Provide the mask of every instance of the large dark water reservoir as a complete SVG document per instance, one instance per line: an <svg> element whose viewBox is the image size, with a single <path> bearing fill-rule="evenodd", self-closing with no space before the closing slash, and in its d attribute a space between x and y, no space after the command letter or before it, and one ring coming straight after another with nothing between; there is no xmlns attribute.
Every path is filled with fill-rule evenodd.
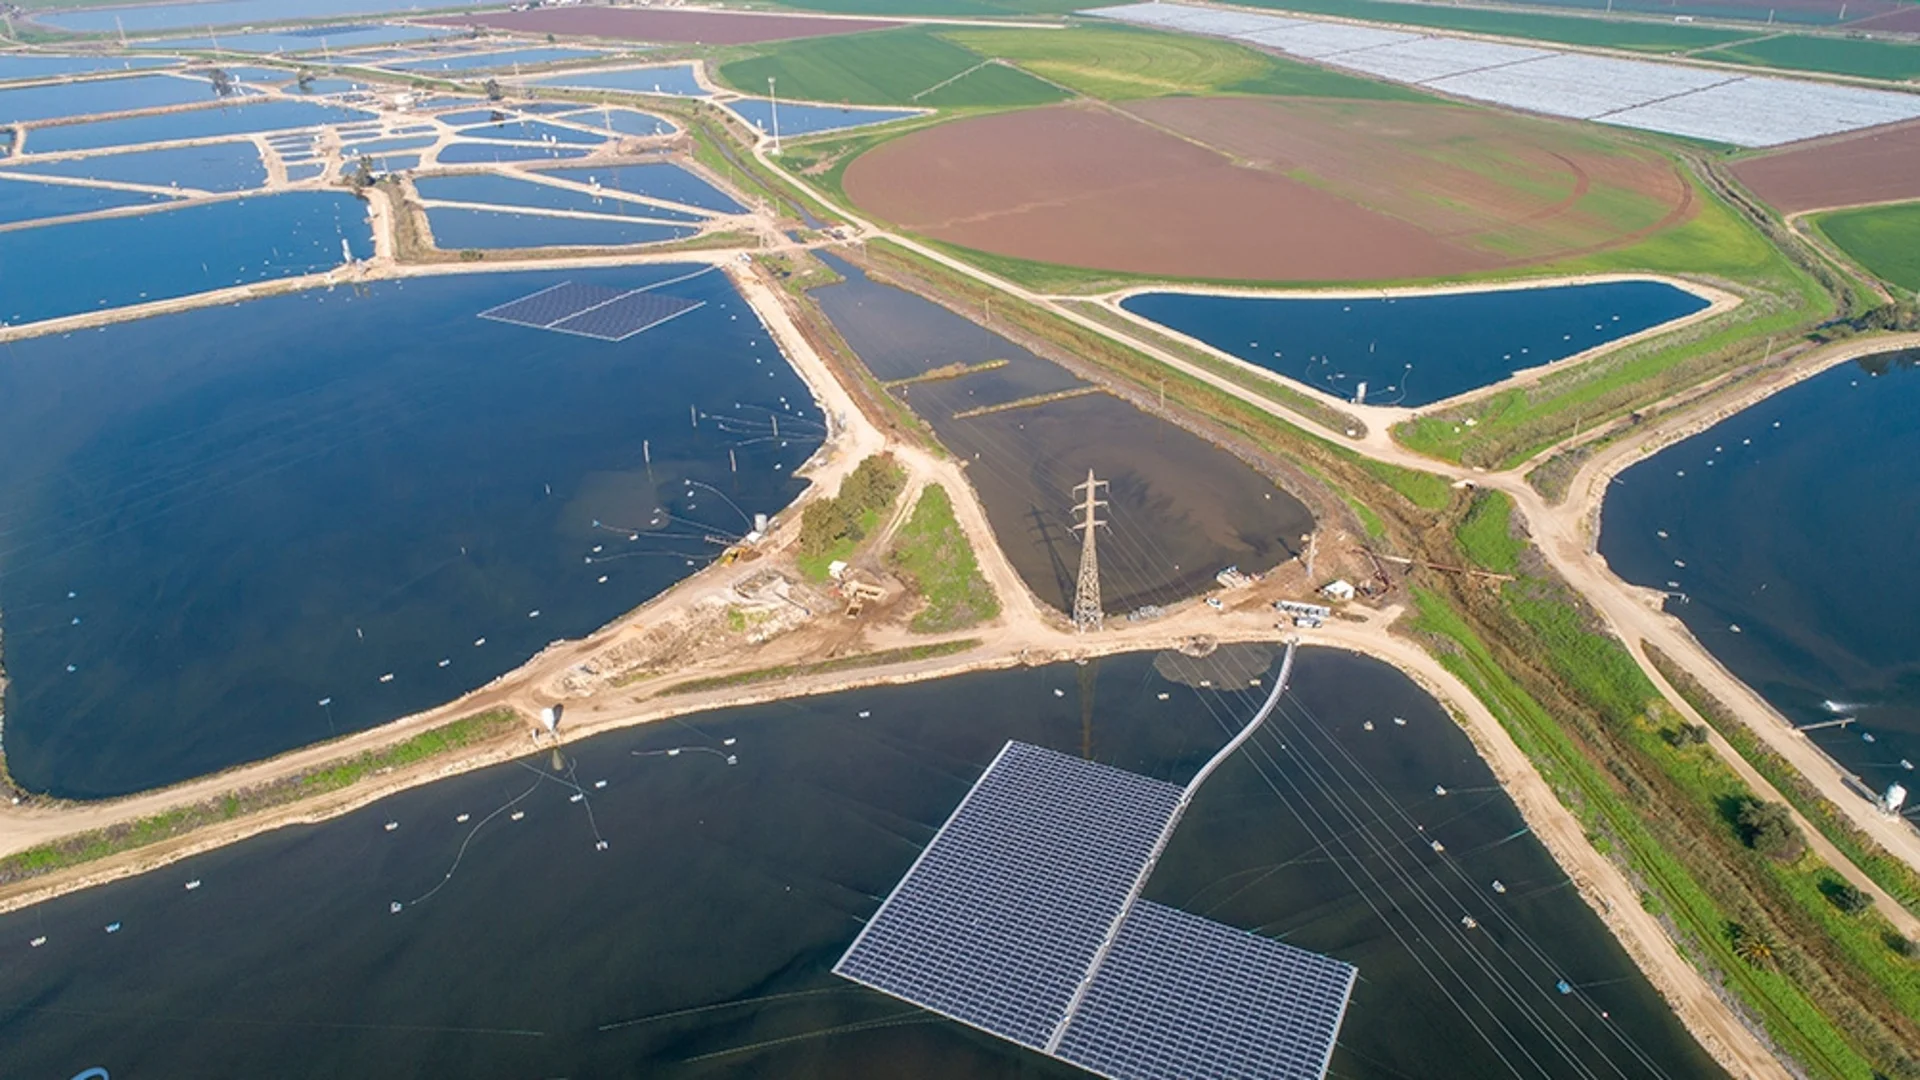
<svg viewBox="0 0 1920 1080"><path fill-rule="evenodd" d="M1252 364L1342 399L1353 400L1364 381L1367 404L1413 407L1428 404L1497 382L1521 370L1547 364L1705 309L1707 300L1659 281L1631 281L1413 296L1316 299L1148 292L1122 300L1123 309L1201 341Z"/></svg>
<svg viewBox="0 0 1920 1080"><path fill-rule="evenodd" d="M705 537L746 533L752 513L778 511L802 489L791 473L816 449L822 428L808 392L722 273L682 264L609 270L455 275L308 292L12 343L0 361L0 618L7 675L5 750L14 779L29 789L82 798L122 794L248 761L445 702L513 668L553 640L585 635L704 565L721 550ZM483 320L476 313L567 281L633 288L677 278L657 291L706 305L620 343Z"/></svg>
<svg viewBox="0 0 1920 1080"><path fill-rule="evenodd" d="M1183 783L1254 709L1277 649L1223 649L1207 659L1135 655L784 702L633 729L404 793L320 826L288 828L148 874L0 917L0 1036L10 1076L67 1078L93 1066L123 1077L490 1077L1071 1078L1085 1074L836 978L829 969L1008 737ZM1348 653L1306 650L1281 715L1202 790L1150 884L1148 897L1357 963L1361 973L1331 1075L1352 1080L1718 1076L1539 845L1446 712L1397 671Z"/></svg>
<svg viewBox="0 0 1920 1080"><path fill-rule="evenodd" d="M1920 350L1875 356L1837 367L1767 399L1621 473L1605 498L1599 550L1625 580L1670 593L1667 606L1713 655L1797 725L1854 715L1857 724L1816 730L1809 736L1878 791L1896 779L1913 789L1915 773L1902 762L1920 763L1920 573L1912 559L1920 524Z"/></svg>
<svg viewBox="0 0 1920 1080"><path fill-rule="evenodd" d="M900 386L894 389L966 466L1002 549L1036 597L1065 611L1072 604L1081 543L1074 529L1075 488L1092 469L1106 483L1099 550L1104 608L1112 616L1184 599L1214 587L1215 574L1231 564L1251 573L1265 571L1298 553L1314 519L1302 503L1234 455L1173 423L1102 391L1049 401L1046 395L1092 389L1073 373L921 296L872 279L843 259L828 255L822 258L847 279L811 294L864 364L883 382L903 381L957 365L978 367L973 373ZM1040 403L973 415L974 410L1036 400Z"/></svg>

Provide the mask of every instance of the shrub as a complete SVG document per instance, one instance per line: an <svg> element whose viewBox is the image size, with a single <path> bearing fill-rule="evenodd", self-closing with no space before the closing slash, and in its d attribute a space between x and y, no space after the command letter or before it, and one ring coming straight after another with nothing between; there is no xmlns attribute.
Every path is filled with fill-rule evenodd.
<svg viewBox="0 0 1920 1080"><path fill-rule="evenodd" d="M1749 799L1740 809L1737 818L1743 841L1752 849L1782 862L1792 861L1804 851L1804 839L1793 822L1791 813L1785 805Z"/></svg>

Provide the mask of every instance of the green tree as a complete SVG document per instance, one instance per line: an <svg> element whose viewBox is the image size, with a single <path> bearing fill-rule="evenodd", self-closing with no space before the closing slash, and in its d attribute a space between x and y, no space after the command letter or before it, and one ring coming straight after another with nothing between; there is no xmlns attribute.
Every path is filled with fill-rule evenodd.
<svg viewBox="0 0 1920 1080"><path fill-rule="evenodd" d="M808 556L823 554L851 533L851 524L840 499L826 498L809 503L803 511L799 543L801 555Z"/></svg>
<svg viewBox="0 0 1920 1080"><path fill-rule="evenodd" d="M487 99L491 101L499 101L505 97L504 89L498 80L490 77L484 84L484 89Z"/></svg>
<svg viewBox="0 0 1920 1080"><path fill-rule="evenodd" d="M1735 954L1755 967L1771 967L1777 959L1778 944L1767 930L1735 925L1730 932Z"/></svg>
<svg viewBox="0 0 1920 1080"><path fill-rule="evenodd" d="M1791 813L1784 804L1747 800L1738 812L1738 821L1745 843L1753 849L1779 861L1788 862L1798 858L1805 848L1804 839L1792 819Z"/></svg>

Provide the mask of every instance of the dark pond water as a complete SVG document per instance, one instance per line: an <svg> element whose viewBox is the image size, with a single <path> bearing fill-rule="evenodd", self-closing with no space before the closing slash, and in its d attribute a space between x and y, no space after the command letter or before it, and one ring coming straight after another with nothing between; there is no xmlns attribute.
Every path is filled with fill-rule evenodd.
<svg viewBox="0 0 1920 1080"><path fill-rule="evenodd" d="M692 172L671 163L638 165L577 167L550 170L550 175L578 183L599 186L613 190L681 204L722 214L743 214L746 209L735 200Z"/></svg>
<svg viewBox="0 0 1920 1080"><path fill-rule="evenodd" d="M642 217L656 220L695 223L705 220L704 216L497 174L456 174L417 178L414 187L422 199L516 207L531 207L580 212L619 217Z"/></svg>
<svg viewBox="0 0 1920 1080"><path fill-rule="evenodd" d="M600 50L560 47L517 49L464 55L428 57L388 64L390 68L415 73L456 72L489 69L509 69L522 65L527 66L588 59L608 55Z"/></svg>
<svg viewBox="0 0 1920 1080"><path fill-rule="evenodd" d="M1605 500L1599 550L1623 579L1671 593L1667 606L1711 653L1797 725L1854 715L1858 724L1815 731L1809 736L1878 791L1896 779L1914 790L1916 774L1904 762L1920 763L1920 575L1910 562L1920 526L1920 385L1920 350L1845 364L1790 388L1621 473Z"/></svg>
<svg viewBox="0 0 1920 1080"><path fill-rule="evenodd" d="M605 141L601 136L539 121L515 120L464 128L457 133L472 138L497 139L512 141L540 143L553 142L562 144L597 145Z"/></svg>
<svg viewBox="0 0 1920 1080"><path fill-rule="evenodd" d="M1125 309L1244 360L1340 398L1352 400L1365 382L1367 403L1413 407L1439 401L1705 309L1708 301L1662 282L1637 281L1385 298L1310 299L1142 292L1121 302Z"/></svg>
<svg viewBox="0 0 1920 1080"><path fill-rule="evenodd" d="M630 109L602 109L575 113L566 118L571 122L617 134L642 137L670 134L677 130L676 126L661 118L652 114Z"/></svg>
<svg viewBox="0 0 1920 1080"><path fill-rule="evenodd" d="M268 177L258 152L251 143L239 142L131 152L22 165L9 164L7 168L26 173L165 186L171 185L220 192L251 189L264 186Z"/></svg>
<svg viewBox="0 0 1920 1080"><path fill-rule="evenodd" d="M783 136L799 136L887 122L923 114L918 111L844 107L795 103L780 101L777 106L778 131ZM773 103L765 99L746 98L728 102L726 107L755 128L769 134L773 133L776 109Z"/></svg>
<svg viewBox="0 0 1920 1080"><path fill-rule="evenodd" d="M950 364L1008 363L978 374L904 387L904 398L966 466L1003 549L1035 595L1064 611L1071 605L1081 546L1073 527L1074 486L1084 482L1090 468L1109 483L1103 519L1111 523L1098 540L1105 611L1116 617L1146 604L1166 604L1213 588L1215 574L1232 564L1248 572L1263 571L1293 556L1314 524L1306 507L1238 459L1183 429L1102 392L970 417L956 417L961 412L1085 386L1070 372L917 295L869 279L849 263L830 255L823 258L848 280L812 293L851 347L881 381L907 379Z"/></svg>
<svg viewBox="0 0 1920 1080"><path fill-rule="evenodd" d="M108 33L123 29L128 33L201 28L242 23L257 24L347 16L410 12L426 6L437 9L471 6L480 0L436 0L425 6L417 0L200 0L196 2L104 8L37 15L36 21L55 28L84 33ZM290 32L316 39L332 27Z"/></svg>
<svg viewBox="0 0 1920 1080"><path fill-rule="evenodd" d="M356 259L372 255L371 233L363 202L344 192L284 192L160 210L144 214L0 232L0 323L10 325L178 296L250 282L298 276L339 266L344 262L343 241Z"/></svg>
<svg viewBox="0 0 1920 1080"><path fill-rule="evenodd" d="M0 90L0 125L22 122L171 106L212 100L215 96L211 84L203 79L161 74L147 74L82 82L47 84Z"/></svg>
<svg viewBox="0 0 1920 1080"><path fill-rule="evenodd" d="M118 190L43 183L0 177L0 225L133 206L156 204L173 201L168 196Z"/></svg>
<svg viewBox="0 0 1920 1080"><path fill-rule="evenodd" d="M0 80L19 80L43 78L64 75L173 66L179 62L171 58L157 57L90 56L69 56L14 53L0 53Z"/></svg>
<svg viewBox="0 0 1920 1080"><path fill-rule="evenodd" d="M710 271L660 288L707 305L620 344L475 318L477 313L568 280L635 288L698 270L684 265L598 271L460 275L302 293L11 344L0 367L0 616L9 675L4 746L13 775L26 787L73 797L103 797L175 781L377 723L449 700L514 667L555 639L585 635L704 565L720 551L703 536L744 534L753 513L778 511L800 490L790 474L818 445L808 393L722 274ZM691 427L689 409L746 419ZM762 437L770 410L781 410L783 442Z"/></svg>
<svg viewBox="0 0 1920 1080"><path fill-rule="evenodd" d="M707 96L708 91L699 84L691 64L671 66L639 67L581 73L565 73L535 80L531 85L583 89L601 89L640 93L651 93L701 97Z"/></svg>
<svg viewBox="0 0 1920 1080"><path fill-rule="evenodd" d="M143 43L147 46L200 51L216 49L258 54L323 52L384 44L419 41L451 35L454 31L449 28L399 25L360 24L330 26L275 32L221 34L217 39L206 37L170 39ZM218 5L194 3L191 9L206 10ZM208 25L189 21L178 26ZM440 8L453 5L435 4Z"/></svg>
<svg viewBox="0 0 1920 1080"><path fill-rule="evenodd" d="M694 235L695 229L683 226L650 224L611 217L593 219L433 206L427 210L428 223L438 247L444 250L497 249L580 246L610 246L653 243L679 239Z"/></svg>
<svg viewBox="0 0 1920 1080"><path fill-rule="evenodd" d="M1275 649L1226 650L1205 661L1147 654L863 691L716 713L611 735L405 793L321 826L289 828L136 878L0 917L0 1032L13 1074L64 1078L96 1065L119 1077L493 1077L1072 1078L1085 1074L836 978L828 969L1008 737L1183 782L1252 710L1252 695L1196 687L1270 676ZM1397 671L1348 653L1306 650L1281 715L1202 790L1150 884L1149 897L1357 963L1361 975L1331 1074L1350 1080L1717 1076L1541 848L1444 711Z"/></svg>
<svg viewBox="0 0 1920 1080"><path fill-rule="evenodd" d="M166 114L84 122L34 130L24 142L20 152L44 153L256 133L375 119L373 113L303 101L274 100L235 104Z"/></svg>
<svg viewBox="0 0 1920 1080"><path fill-rule="evenodd" d="M568 159L586 156L591 150L584 148L523 144L456 142L441 149L436 156L439 164L498 163Z"/></svg>

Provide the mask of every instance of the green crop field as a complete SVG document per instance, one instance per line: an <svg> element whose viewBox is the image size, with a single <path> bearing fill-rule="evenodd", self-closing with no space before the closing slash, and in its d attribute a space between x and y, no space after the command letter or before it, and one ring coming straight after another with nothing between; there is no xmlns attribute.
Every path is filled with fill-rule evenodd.
<svg viewBox="0 0 1920 1080"><path fill-rule="evenodd" d="M1920 202L1900 205L1838 212L1816 218L1816 225L1831 241L1873 275L1893 285L1909 290L1920 291Z"/></svg>
<svg viewBox="0 0 1920 1080"><path fill-rule="evenodd" d="M1125 100L1181 94L1196 95L1228 93L1412 100L1422 95L1393 84L1355 77L1263 54L1250 48L1216 39L1108 25L1085 25L1066 30L994 29L945 31L940 35L982 56L1001 58L1053 82L1104 100Z"/></svg>
<svg viewBox="0 0 1920 1080"><path fill-rule="evenodd" d="M814 12L881 16L886 15L929 17L996 17L1005 18L1068 13L1096 5L1085 0L782 0L781 7Z"/></svg>
<svg viewBox="0 0 1920 1080"><path fill-rule="evenodd" d="M889 31L799 40L773 44L758 55L724 64L718 71L721 81L746 93L764 93L768 77L775 77L781 97L834 103L934 107L1000 107L1037 105L1062 100L1067 94L1034 77L981 56L918 26Z"/></svg>
<svg viewBox="0 0 1920 1080"><path fill-rule="evenodd" d="M1422 4L1393 3L1388 0L1244 0L1250 6L1520 38L1556 43L1657 52L1670 52L1714 47L1750 37L1750 33L1695 26L1540 14Z"/></svg>
<svg viewBox="0 0 1920 1080"><path fill-rule="evenodd" d="M1904 81L1920 74L1920 45L1848 39L1783 35L1699 54L1700 58L1764 66Z"/></svg>

